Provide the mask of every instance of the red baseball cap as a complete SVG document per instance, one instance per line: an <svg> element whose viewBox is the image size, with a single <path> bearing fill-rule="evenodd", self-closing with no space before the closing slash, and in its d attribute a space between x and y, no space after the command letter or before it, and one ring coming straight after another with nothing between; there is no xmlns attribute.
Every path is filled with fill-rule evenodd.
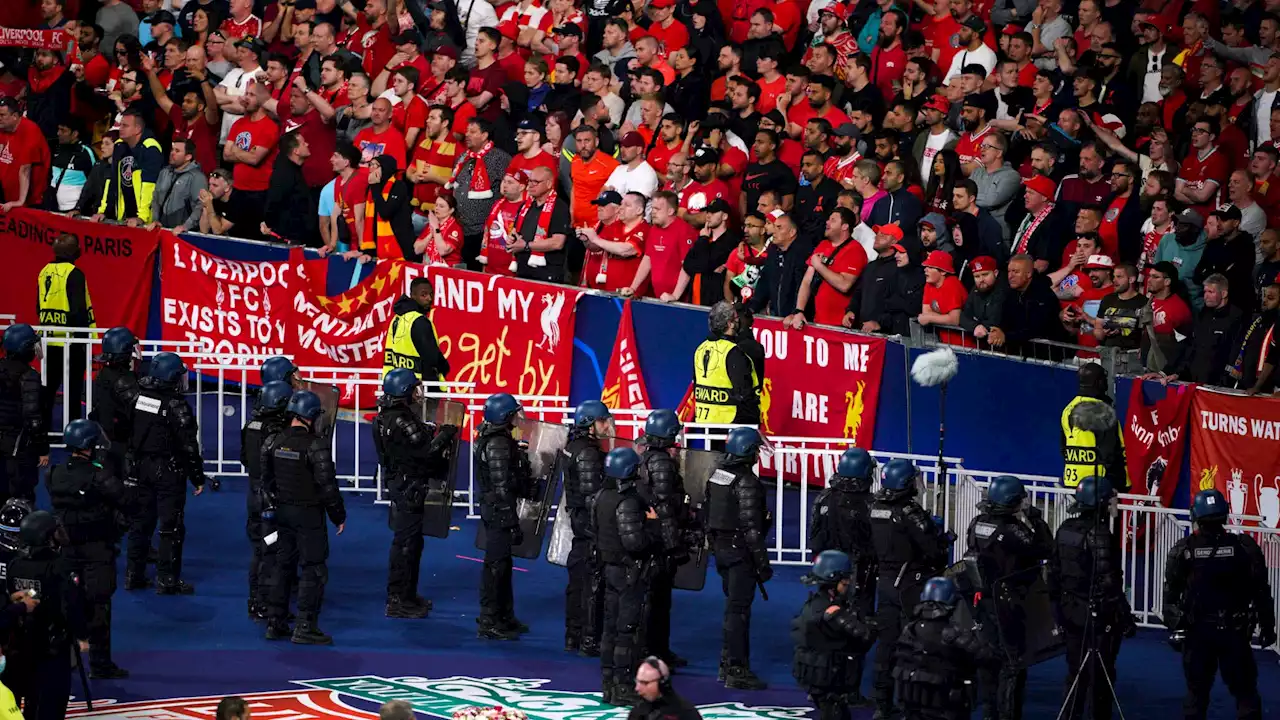
<svg viewBox="0 0 1280 720"><path fill-rule="evenodd" d="M1115 261L1109 256L1104 254L1097 254L1089 256L1085 265L1085 270L1102 269L1110 270L1115 268Z"/></svg>
<svg viewBox="0 0 1280 720"><path fill-rule="evenodd" d="M509 20L501 23L496 28L502 36L513 41L517 39L519 32L517 22Z"/></svg>
<svg viewBox="0 0 1280 720"><path fill-rule="evenodd" d="M976 273L981 272L994 271L998 271L998 265L996 260L990 256L979 256L973 260L971 264L972 272Z"/></svg>
<svg viewBox="0 0 1280 720"><path fill-rule="evenodd" d="M936 269L951 275L955 275L954 264L951 255L945 251L937 250L930 252L923 264L923 267Z"/></svg>
<svg viewBox="0 0 1280 720"><path fill-rule="evenodd" d="M1037 174L1032 177L1023 183L1027 190L1034 191L1048 199L1054 198L1057 190L1057 184L1051 179L1042 175Z"/></svg>
<svg viewBox="0 0 1280 720"><path fill-rule="evenodd" d="M670 8L675 6L675 0L651 0L649 4L651 8L661 9L666 8Z"/></svg>
<svg viewBox="0 0 1280 720"><path fill-rule="evenodd" d="M877 225L872 228L875 233L888 235L898 241L902 240L904 236L903 232L898 223L888 223L890 224Z"/></svg>
<svg viewBox="0 0 1280 720"><path fill-rule="evenodd" d="M1010 24L1003 27L1002 34L1008 36L1016 35L1024 30L1023 26L1014 24Z"/></svg>
<svg viewBox="0 0 1280 720"><path fill-rule="evenodd" d="M820 10L819 14L826 12L834 15L842 21L846 20L850 12L850 7L842 2L833 2Z"/></svg>
<svg viewBox="0 0 1280 720"><path fill-rule="evenodd" d="M897 253L898 252L906 254L908 251L901 243L896 243L890 247Z"/></svg>
<svg viewBox="0 0 1280 720"><path fill-rule="evenodd" d="M506 175L511 177L521 185L528 185L530 181L528 173L522 169L515 169L513 170L508 170Z"/></svg>
<svg viewBox="0 0 1280 720"><path fill-rule="evenodd" d="M924 102L923 109L931 109L936 110L944 114L948 113L950 109L950 101L944 96L940 94L934 94Z"/></svg>

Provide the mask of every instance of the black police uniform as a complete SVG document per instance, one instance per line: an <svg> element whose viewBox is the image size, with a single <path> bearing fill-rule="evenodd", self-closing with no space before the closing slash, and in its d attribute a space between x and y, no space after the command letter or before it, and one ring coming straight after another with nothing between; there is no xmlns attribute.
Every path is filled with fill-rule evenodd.
<svg viewBox="0 0 1280 720"><path fill-rule="evenodd" d="M117 586L115 561L119 551L118 542L121 536L121 516L123 512L124 492L122 481L109 469L83 456L73 455L67 463L54 468L49 477L49 491L54 511L66 533L68 542L63 549L63 556L81 579L85 599L90 647L90 666L97 671L115 670L111 657L111 634L112 598Z"/></svg>
<svg viewBox="0 0 1280 720"><path fill-rule="evenodd" d="M248 603L249 613L259 620L266 617L276 561L277 542L266 543L266 540L275 529L274 521L263 520L262 513L266 500L261 480L263 447L276 435L288 427L289 421L283 409L256 408L251 421L242 428L240 460L246 471L250 484L246 502L247 508L246 531L252 550L248 579L249 588Z"/></svg>
<svg viewBox="0 0 1280 720"><path fill-rule="evenodd" d="M589 428L574 427L564 451L567 460L564 477L564 502L570 516L573 538L567 561L568 577L565 593L565 648L581 648L591 653L598 649L602 633L604 588L602 567L591 533L591 519L588 509L589 500L602 488L605 453Z"/></svg>
<svg viewBox="0 0 1280 720"><path fill-rule="evenodd" d="M628 720L701 720L702 716L694 705L672 691L669 685L655 701L642 700L633 707L628 714Z"/></svg>
<svg viewBox="0 0 1280 720"><path fill-rule="evenodd" d="M758 582L765 582L773 576L765 545L767 530L764 490L753 470L755 459L727 456L708 482L708 514L707 525L726 601L723 623L722 663L727 673L730 668L749 668L750 648L749 644L751 608Z"/></svg>
<svg viewBox="0 0 1280 720"><path fill-rule="evenodd" d="M1237 717L1243 720L1262 718L1260 697L1257 688L1257 669L1250 644L1254 623L1266 635L1275 633L1276 619L1264 556L1253 538L1245 534L1228 533L1222 526L1202 523L1195 533L1177 543L1168 554L1164 590L1164 620L1171 629L1184 632L1183 665L1188 690L1184 705L1184 718L1205 719L1215 672L1220 671L1224 682L1237 702Z"/></svg>
<svg viewBox="0 0 1280 720"><path fill-rule="evenodd" d="M527 455L512 436L510 427L485 424L481 426L474 446L476 474L480 491L481 517L485 532L485 552L480 593L481 614L479 620L482 632L499 630L514 621L514 602L512 586L512 550L523 538L518 522L517 503L529 484L531 471Z"/></svg>
<svg viewBox="0 0 1280 720"><path fill-rule="evenodd" d="M385 480L391 502L387 521L393 534L389 555L387 591L388 604L404 604L429 609L427 601L418 595L421 557L424 547L423 539L425 503L431 481L440 482L448 471L447 448L453 437L453 431L436 428L422 421L407 401L384 397L380 402L380 411L374 421L374 442L381 463L385 470Z"/></svg>
<svg viewBox="0 0 1280 720"><path fill-rule="evenodd" d="M642 456L637 481L637 489L644 500L657 514L662 543L661 553L654 570L645 620L646 653L674 662L676 658L670 647L672 600L676 570L691 556L685 534L689 514L686 491L677 461L667 448L648 447Z"/></svg>
<svg viewBox="0 0 1280 720"><path fill-rule="evenodd" d="M860 602L854 594L838 595L832 590L822 589L810 595L800 613L791 624L791 636L795 647L792 668L793 677L814 703L819 712L819 720L846 720L849 716L848 697L859 692L849 665L860 661L875 640L875 630L866 620L867 616L860 607ZM828 615L827 610L834 605L840 607Z"/></svg>
<svg viewBox="0 0 1280 720"><path fill-rule="evenodd" d="M955 608L939 602L921 602L914 608L899 638L890 644L894 665L892 674L907 720L968 720L971 714L974 667L991 662L994 649L971 629L960 627L952 616Z"/></svg>
<svg viewBox="0 0 1280 720"><path fill-rule="evenodd" d="M338 527L346 522L346 509L338 487L329 442L317 436L306 427L294 425L273 436L264 446L262 454L262 484L269 502L274 505L278 537L276 566L272 578L268 614L273 623L283 623L287 615L293 580L297 575L297 612L300 632L316 631L328 576L326 564L329 552L328 534L325 517Z"/></svg>
<svg viewBox="0 0 1280 720"><path fill-rule="evenodd" d="M1013 612L1021 608L1028 588L1039 575L1031 571L1049 557L1053 549L1053 536L1038 509L1033 507L1020 514L1015 509L984 503L979 506L981 512L971 523L967 534L968 554L976 556L980 575L987 587L976 608L990 634L987 642L1014 642L1025 636L1025 630L1017 625L1026 621ZM983 703L987 717L999 716L1002 720L1021 719L1027 671L1003 661L998 670L984 669L981 673ZM996 600L1007 610L997 616ZM1021 655L1022 647L1004 648Z"/></svg>
<svg viewBox="0 0 1280 720"><path fill-rule="evenodd" d="M93 409L88 417L100 425L111 444L108 457L113 464L112 470L118 478L123 478L125 472L123 460L131 436L133 411L139 391L139 378L132 368L132 360L107 362L98 372L93 382Z"/></svg>
<svg viewBox="0 0 1280 720"><path fill-rule="evenodd" d="M127 500L134 513L128 542L127 557L128 575L140 582L143 578L151 539L158 526L160 535L156 583L161 588L181 588L182 552L185 535L184 513L186 496L184 479L198 489L204 485L203 462L199 451L197 422L190 406L183 395L171 386L149 377L142 379L133 412L133 427L129 445L133 475L126 479L126 491L134 495Z"/></svg>
<svg viewBox="0 0 1280 720"><path fill-rule="evenodd" d="M49 455L48 436L48 423L44 416L40 375L29 363L17 358L7 357L0 361L0 451L3 455L4 480L0 484L0 504L12 497L20 497L34 502L39 475L38 458Z"/></svg>
<svg viewBox="0 0 1280 720"><path fill-rule="evenodd" d="M1111 720L1113 704L1111 686L1115 679L1115 666L1122 635L1132 633L1135 628L1123 583L1120 537L1111 530L1108 513L1090 509L1066 520L1058 528L1048 567L1048 583L1051 597L1055 599L1059 623L1066 637L1068 673L1066 683L1068 693L1080 675L1075 692L1067 701L1067 719L1077 720L1083 716L1086 701L1090 701L1094 720ZM1081 664L1089 650L1098 651L1086 664Z"/></svg>
<svg viewBox="0 0 1280 720"><path fill-rule="evenodd" d="M604 615L601 649L602 682L607 702L615 685L629 689L638 659L639 632L645 611L644 604L648 594L655 552L660 548L658 527L646 519L647 505L637 490L633 479L619 480L605 477L603 489L596 494L591 511L592 530L603 567L605 584Z"/></svg>
<svg viewBox="0 0 1280 720"><path fill-rule="evenodd" d="M861 617L870 617L874 614L878 568L871 528L870 513L871 493L866 489L871 483L833 474L827 488L816 498L812 512L814 517L809 534L809 547L816 556L827 550L838 550L848 555L854 566L852 598ZM846 667L849 673L849 687L853 693L858 694L864 672L866 649L853 655Z"/></svg>
<svg viewBox="0 0 1280 720"><path fill-rule="evenodd" d="M5 647L6 669L1 680L13 693L16 701L24 706L24 717L28 720L62 720L66 715L71 689L72 659L76 641L88 641L89 631L84 612L83 594L71 565L53 545L24 549L7 564L7 596L19 591L34 590L40 603L33 611L20 619L10 641Z"/></svg>
<svg viewBox="0 0 1280 720"><path fill-rule="evenodd" d="M894 645L902 632L904 616L917 604L926 581L939 573L946 566L948 557L948 540L921 506L905 491L882 491L871 505L870 520L879 576L877 580L877 607L876 622L879 632L875 655L874 699L881 709L892 706L894 687L892 673Z"/></svg>

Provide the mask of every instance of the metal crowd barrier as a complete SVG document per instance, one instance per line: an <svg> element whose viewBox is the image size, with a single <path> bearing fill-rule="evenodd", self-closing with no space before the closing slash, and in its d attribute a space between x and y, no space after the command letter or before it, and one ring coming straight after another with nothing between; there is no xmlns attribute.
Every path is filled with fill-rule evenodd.
<svg viewBox="0 0 1280 720"><path fill-rule="evenodd" d="M979 338L960 326L935 324L923 326L915 319L910 319L910 340L911 347L926 348L948 346L959 352L967 352L1010 359L1019 359L1031 363L1055 365L1077 365L1094 360L1105 368L1109 378L1115 378L1119 375L1143 373L1139 351L1109 347L1087 346L1042 339L1032 339L1019 348L1019 353L1010 353L1007 348L992 346L986 338Z"/></svg>

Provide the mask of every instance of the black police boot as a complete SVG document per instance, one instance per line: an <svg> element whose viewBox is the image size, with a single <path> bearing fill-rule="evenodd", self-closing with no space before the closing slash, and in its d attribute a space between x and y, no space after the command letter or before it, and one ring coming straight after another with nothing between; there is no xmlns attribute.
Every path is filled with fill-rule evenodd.
<svg viewBox="0 0 1280 720"><path fill-rule="evenodd" d="M319 627L316 621L308 619L300 619L295 627L291 640L294 644L313 645L332 645L333 641L332 637L323 632Z"/></svg>
<svg viewBox="0 0 1280 720"><path fill-rule="evenodd" d="M873 715L873 720L892 720L901 716L893 705L887 705L883 703L877 703L876 709Z"/></svg>
<svg viewBox="0 0 1280 720"><path fill-rule="evenodd" d="M726 679L726 670L728 666L728 657L727 652L723 647L720 657L718 669L717 682L724 683Z"/></svg>
<svg viewBox="0 0 1280 720"><path fill-rule="evenodd" d="M110 661L106 661L97 665L91 662L89 676L92 679L102 679L106 680L123 679L130 677L129 672Z"/></svg>
<svg viewBox="0 0 1280 720"><path fill-rule="evenodd" d="M427 617L429 611L427 607L421 606L401 598L395 596L388 598L385 608L385 614L387 618L408 619L421 619Z"/></svg>
<svg viewBox="0 0 1280 720"><path fill-rule="evenodd" d="M415 595L409 602L414 605L425 608L428 613L433 609L433 603L431 600L427 599L420 595Z"/></svg>
<svg viewBox="0 0 1280 720"><path fill-rule="evenodd" d="M250 600L248 603L248 616L255 621L262 621L267 619L268 615L268 611L265 604L256 600Z"/></svg>
<svg viewBox="0 0 1280 720"><path fill-rule="evenodd" d="M845 696L845 703L851 708L871 708L875 703L869 698L861 694L861 691L856 691Z"/></svg>
<svg viewBox="0 0 1280 720"><path fill-rule="evenodd" d="M128 572L125 579L124 588L129 591L146 589L152 586L152 581L143 573L136 573Z"/></svg>
<svg viewBox="0 0 1280 720"><path fill-rule="evenodd" d="M519 639L519 634L513 630L508 629L503 621L496 620L492 618L482 617L477 619L478 629L478 637L482 639L513 641Z"/></svg>
<svg viewBox="0 0 1280 720"><path fill-rule="evenodd" d="M289 639L292 635L292 630L287 621L282 618L269 618L265 634L265 639L270 640L282 640Z"/></svg>
<svg viewBox="0 0 1280 720"><path fill-rule="evenodd" d="M583 657L592 658L600 657L600 644L598 639L592 638L583 638L580 644L578 651L579 656Z"/></svg>
<svg viewBox="0 0 1280 720"><path fill-rule="evenodd" d="M602 673L602 693L601 691L602 702L606 704L613 704L612 700L615 689L615 685L612 673L609 670Z"/></svg>
<svg viewBox="0 0 1280 720"><path fill-rule="evenodd" d="M608 704L624 707L632 707L640 703L642 699L635 691L632 684L625 682L616 682Z"/></svg>
<svg viewBox="0 0 1280 720"><path fill-rule="evenodd" d="M181 580L175 580L171 582L157 582L156 589L156 594L161 595L189 595L194 594L195 590L194 586Z"/></svg>
<svg viewBox="0 0 1280 720"><path fill-rule="evenodd" d="M758 677L747 666L730 666L725 669L725 686L730 689L755 690L767 689L767 683Z"/></svg>
<svg viewBox="0 0 1280 720"><path fill-rule="evenodd" d="M499 622L503 629L521 635L526 634L530 632L530 627L513 615Z"/></svg>

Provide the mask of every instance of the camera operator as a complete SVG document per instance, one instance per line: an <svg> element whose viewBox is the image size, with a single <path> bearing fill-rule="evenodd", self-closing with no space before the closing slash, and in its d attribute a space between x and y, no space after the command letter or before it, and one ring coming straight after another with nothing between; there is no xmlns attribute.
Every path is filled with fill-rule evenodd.
<svg viewBox="0 0 1280 720"><path fill-rule="evenodd" d="M694 706L675 692L672 685L670 669L664 661L653 655L642 660L636 672L635 692L642 698L631 710L628 715L628 720L701 720L702 716Z"/></svg>

